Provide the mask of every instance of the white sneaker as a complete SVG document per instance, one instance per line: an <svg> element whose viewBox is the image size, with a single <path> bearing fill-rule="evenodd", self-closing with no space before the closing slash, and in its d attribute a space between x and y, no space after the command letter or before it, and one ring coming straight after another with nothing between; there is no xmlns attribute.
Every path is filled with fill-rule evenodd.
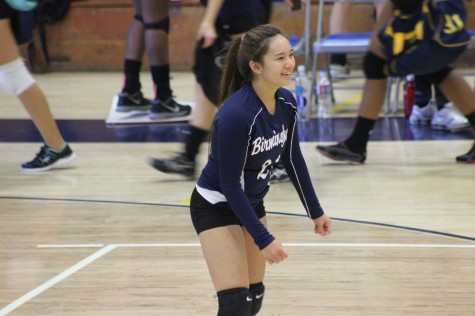
<svg viewBox="0 0 475 316"><path fill-rule="evenodd" d="M420 107L416 105L413 106L412 111L409 118L409 123L413 125L427 125L431 121L433 117L435 112L435 108L434 104L431 100L426 106L422 107Z"/></svg>
<svg viewBox="0 0 475 316"><path fill-rule="evenodd" d="M454 105L450 102L445 104L443 108L439 110L433 115L431 123L431 128L439 130L448 130L452 132L456 132L464 129L470 126L470 125L466 117L465 117L452 106Z"/></svg>
<svg viewBox="0 0 475 316"><path fill-rule="evenodd" d="M340 77L340 79L342 79L341 76L348 75L350 72L348 65L330 64L329 69L331 77L337 79Z"/></svg>

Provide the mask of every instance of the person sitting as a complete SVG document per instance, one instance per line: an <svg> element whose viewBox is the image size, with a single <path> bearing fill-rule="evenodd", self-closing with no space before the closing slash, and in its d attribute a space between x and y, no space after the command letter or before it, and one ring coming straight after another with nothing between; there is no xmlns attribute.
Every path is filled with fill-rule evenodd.
<svg viewBox="0 0 475 316"><path fill-rule="evenodd" d="M466 10L462 0L430 1L416 0L392 0L394 8L394 16L380 32L374 34L370 45L370 49L364 60L365 81L362 100L360 104L359 113L352 134L345 140L335 145L325 146L318 145L317 149L321 154L334 160L344 161L361 165L366 159L366 148L373 128L384 103L386 83L388 74L403 76L410 74L422 76L438 87L466 118L472 127L475 128L475 94L462 76L450 66L464 51L470 40L470 36L465 29ZM461 163L475 163L475 142L467 153L457 156L455 160ZM435 42L434 37L438 38L440 42ZM431 19L432 23L428 23L426 19ZM444 28L445 24L451 27Z"/></svg>

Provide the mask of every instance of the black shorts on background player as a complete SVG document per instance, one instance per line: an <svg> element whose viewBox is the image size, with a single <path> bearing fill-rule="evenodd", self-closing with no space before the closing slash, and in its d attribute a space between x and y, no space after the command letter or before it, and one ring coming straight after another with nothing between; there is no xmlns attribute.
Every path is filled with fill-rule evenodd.
<svg viewBox="0 0 475 316"><path fill-rule="evenodd" d="M245 14L226 19L219 18L215 26L218 36L212 46L205 49L202 48L203 40L198 41L195 50L195 62L192 70L196 77L197 82L201 85L206 96L212 103L218 106L218 92L222 69L222 56L226 43L230 41L232 35L243 33L255 26L266 23L267 17L265 10L258 10L250 14Z"/></svg>
<svg viewBox="0 0 475 316"><path fill-rule="evenodd" d="M378 39L382 46L387 60L389 74L396 76L405 76L409 74L424 75L437 72L445 68L456 60L465 50L470 40L470 36L465 28L466 12L463 0L438 1L430 0L423 1L419 0L393 0L394 7L401 9L402 13L395 11L394 16L378 34Z"/></svg>
<svg viewBox="0 0 475 316"><path fill-rule="evenodd" d="M0 19L10 19L10 24L13 34L18 45L25 44L33 39L33 31L35 24L35 16L34 11L22 11L22 12L14 10L3 0L0 0Z"/></svg>

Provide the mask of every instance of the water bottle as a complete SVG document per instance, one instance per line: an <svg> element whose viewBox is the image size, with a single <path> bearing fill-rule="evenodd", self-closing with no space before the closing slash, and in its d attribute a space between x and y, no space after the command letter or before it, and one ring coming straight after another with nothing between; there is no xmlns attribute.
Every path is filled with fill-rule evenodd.
<svg viewBox="0 0 475 316"><path fill-rule="evenodd" d="M297 68L298 72L295 81L295 93L297 104L297 116L299 120L305 121L309 119L309 107L310 93L311 91L309 86L310 82L307 75L305 66L300 64Z"/></svg>
<svg viewBox="0 0 475 316"><path fill-rule="evenodd" d="M316 89L316 93L318 98L317 116L321 118L327 118L331 116L332 112L332 103L331 86L325 70L320 70L319 75L319 79L317 83Z"/></svg>
<svg viewBox="0 0 475 316"><path fill-rule="evenodd" d="M408 118L411 114L412 110L415 100L415 90L414 75L411 74L406 76L406 81L404 85L404 89L403 93L404 99L404 113L406 118Z"/></svg>

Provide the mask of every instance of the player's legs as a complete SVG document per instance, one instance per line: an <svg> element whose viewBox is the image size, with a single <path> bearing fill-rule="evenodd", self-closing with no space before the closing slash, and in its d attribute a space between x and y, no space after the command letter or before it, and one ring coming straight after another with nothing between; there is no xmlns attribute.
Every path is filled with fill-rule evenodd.
<svg viewBox="0 0 475 316"><path fill-rule="evenodd" d="M135 15L130 24L127 36L126 59L129 59L137 61L142 61L143 56L145 51L145 46L144 29L142 11L142 5L140 0L134 0L133 2L135 10Z"/></svg>
<svg viewBox="0 0 475 316"><path fill-rule="evenodd" d="M40 89L37 84L33 82L29 87L18 95L18 97L29 114L34 123L38 129L45 143L52 148L56 150L61 150L66 145L54 120L46 99L43 93ZM2 41L2 47L0 50L0 66L10 63L20 58L20 54L18 48L11 31L9 19L2 19L0 22L0 38Z"/></svg>
<svg viewBox="0 0 475 316"><path fill-rule="evenodd" d="M207 230L200 233L199 237L202 249L212 281L218 296L219 306L218 315L236 315L245 316L250 315L250 311L252 306L252 297L249 291L249 284L247 258L246 247L241 227L238 225L231 225Z"/></svg>
<svg viewBox="0 0 475 316"><path fill-rule="evenodd" d="M343 33L347 33L351 31L351 20L347 17L351 16L351 12L353 7L353 3L349 2L335 2L333 6L330 14L329 27L329 33L332 34Z"/></svg>
<svg viewBox="0 0 475 316"><path fill-rule="evenodd" d="M211 102L204 92L202 87L199 82L195 82L195 108L192 114L192 116L189 122L190 126L198 128L204 131L210 132L217 108L215 104Z"/></svg>
<svg viewBox="0 0 475 316"><path fill-rule="evenodd" d="M455 71L451 71L443 81L439 85L439 87L449 100L453 102L464 116L466 117L473 129L475 129L475 96L470 87L463 77ZM456 157L456 162L467 163L475 163L475 142L474 142L471 149L465 154Z"/></svg>
<svg viewBox="0 0 475 316"><path fill-rule="evenodd" d="M207 230L200 233L199 237L203 253L216 291L241 287L248 288L249 284L247 260L246 248L242 230L239 225L231 225Z"/></svg>
<svg viewBox="0 0 475 316"><path fill-rule="evenodd" d="M386 62L381 48L374 34L373 39L370 45L370 52L366 54L364 61L364 69L366 78L363 90L363 96L360 104L359 113L352 133L346 140L335 145L325 146L317 146L317 150L322 154L327 157L334 160L345 161L350 163L361 164L366 160L366 149L370 136L380 112L383 106L386 92L386 85L387 81L386 76L383 71Z"/></svg>
<svg viewBox="0 0 475 316"><path fill-rule="evenodd" d="M351 20L347 17L350 17L353 5L350 1L345 1L341 2L335 2L330 13L329 28L329 34L332 35L332 34L347 33L351 32ZM336 78L337 76L347 74L349 73L349 69L348 64L347 55L343 53L335 53L330 55L330 66L329 66L331 75Z"/></svg>
<svg viewBox="0 0 475 316"><path fill-rule="evenodd" d="M142 12L141 13L145 28L145 39L147 56L149 59L151 65L157 66L168 65L169 61L168 29L166 20L168 19L169 1L165 0L141 0L140 3Z"/></svg>
<svg viewBox="0 0 475 316"><path fill-rule="evenodd" d="M475 112L475 95L466 81L457 71L451 71L444 80L440 83L439 87L449 100L453 102L463 115L467 115L471 113Z"/></svg>
<svg viewBox="0 0 475 316"><path fill-rule="evenodd" d="M374 31L379 31L389 19L392 15L392 5L390 1L388 0L375 0L374 2L376 14L376 18L374 27Z"/></svg>
<svg viewBox="0 0 475 316"><path fill-rule="evenodd" d="M133 2L135 10L135 14L129 26L126 41L126 49L123 69L124 77L122 89L118 96L118 100L116 110L120 112L125 112L137 110L148 110L152 101L144 97L141 90L142 86L141 84L140 75L145 48L145 39L144 35L145 29L143 21L141 0L134 0Z"/></svg>
<svg viewBox="0 0 475 316"><path fill-rule="evenodd" d="M150 69L155 91L155 97L151 104L150 115L150 119L170 119L184 117L190 114L191 110L190 106L177 103L173 98L173 93L170 83L169 42L168 37L170 24L169 13L170 1L166 0L141 0L142 15L145 32L145 43L147 56L150 64Z"/></svg>
<svg viewBox="0 0 475 316"><path fill-rule="evenodd" d="M0 19L0 37L3 41L2 45L2 49L0 51L0 65L3 65L14 60L20 56L19 50L11 32L10 25L10 19Z"/></svg>
<svg viewBox="0 0 475 316"><path fill-rule="evenodd" d="M250 291L253 298L252 305L252 310L251 315L257 314L261 308L263 302L265 289L263 282L264 276L265 274L266 262L264 257L252 238L245 228L243 228L244 239L246 246L249 282L250 286ZM267 227L267 219L265 216L260 219L263 224Z"/></svg>

